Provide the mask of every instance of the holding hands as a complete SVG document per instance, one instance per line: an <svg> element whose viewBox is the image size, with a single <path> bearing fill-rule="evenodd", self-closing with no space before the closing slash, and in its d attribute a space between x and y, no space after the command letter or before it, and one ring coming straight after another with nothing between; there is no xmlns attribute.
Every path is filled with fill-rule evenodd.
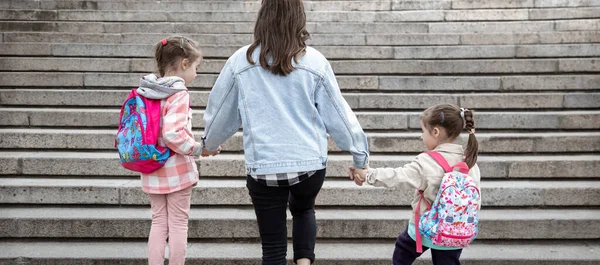
<svg viewBox="0 0 600 265"><path fill-rule="evenodd" d="M218 150L210 151L204 147L203 146L201 156L203 157L214 156L218 155L221 151L221 146L220 146L216 149Z"/></svg>
<svg viewBox="0 0 600 265"><path fill-rule="evenodd" d="M366 176L368 172L368 168L355 168L354 166L350 166L349 169L349 176L352 181L353 179L357 186L362 186L363 184L366 180Z"/></svg>

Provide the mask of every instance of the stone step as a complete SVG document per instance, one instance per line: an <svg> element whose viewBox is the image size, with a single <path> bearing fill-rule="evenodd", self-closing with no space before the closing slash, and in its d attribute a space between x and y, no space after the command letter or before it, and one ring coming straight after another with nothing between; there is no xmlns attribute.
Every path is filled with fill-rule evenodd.
<svg viewBox="0 0 600 265"><path fill-rule="evenodd" d="M477 132L480 154L493 153L567 153L600 152L600 132L542 133L483 133ZM0 129L0 148L15 149L59 150L63 149L78 150L114 150L113 142L116 130L108 129L15 129ZM417 153L423 151L423 145L420 133L415 132L387 133L368 132L370 153ZM237 133L223 145L223 151L236 152L243 151L243 141L241 133ZM329 143L329 152L335 152L341 151L330 138ZM203 131L195 131L196 140L200 142ZM459 143L466 145L467 135L461 135Z"/></svg>
<svg viewBox="0 0 600 265"><path fill-rule="evenodd" d="M600 30L600 19L578 19L576 20L537 21L474 22L397 22L393 23L369 22L307 22L307 29L311 34L328 33L348 33L352 34L363 33L375 34L428 33L473 33L486 34L490 36L500 36L501 34L487 34L489 33L502 33L506 36L520 36L523 41L533 39L537 35L526 32L534 32L542 35L543 39L556 39L559 33L568 34L560 31L581 31ZM137 33L141 32L154 33L174 33L183 34L218 33L223 34L244 33L249 34L253 33L254 24L250 22L231 22L219 23L194 21L185 23L177 22L96 22L74 21L6 21L0 20L0 30L11 32L25 32L29 31L38 32L89 33ZM113 40L118 40L117 36L113 36ZM5 35L9 37L15 35Z"/></svg>
<svg viewBox="0 0 600 265"><path fill-rule="evenodd" d="M563 1L559 0L549 0L537 1L531 0L509 1L486 0L474 1L463 0L453 1L442 0L438 1L392 1L388 0L370 1L304 1L305 11L383 11L406 10L484 9L507 8L540 8L563 7L587 7L600 6L600 2L596 1L582 0ZM0 2L0 8L9 9L32 9L55 10L70 9L93 10L156 10L179 11L183 10L190 11L257 11L260 7L260 1L170 1L166 3L150 1L96 1L91 3L81 0L57 0L53 1L14 0Z"/></svg>
<svg viewBox="0 0 600 265"><path fill-rule="evenodd" d="M600 45L586 44L530 45L474 45L436 46L404 47L382 46L312 46L329 59L457 59L466 58L473 59L496 58L522 58L575 57L600 56ZM71 57L152 57L153 45L105 44L60 44L4 43L0 45L1 55ZM247 40L238 40L232 35L231 41L238 42L239 46L227 46L201 45L202 50L206 57L215 58L228 58L241 46L250 42L250 35ZM220 36L216 41L221 42Z"/></svg>
<svg viewBox="0 0 600 265"><path fill-rule="evenodd" d="M144 10L189 11L258 11L261 5L260 1L180 1L176 2L170 1L168 3L141 1L97 1L92 4L84 1L77 0L73 1L15 1L3 3L0 8L15 9L72 10ZM306 11L382 11L405 10L424 10L451 9L453 1L387 1L304 1L304 6ZM512 4L500 5L493 8L500 8L504 7L517 8L535 7L536 6L523 4L519 5ZM563 7L560 4L553 7ZM463 4L465 9L470 7ZM579 5L580 8L586 5ZM593 2L588 6L593 6ZM484 5L480 8L486 8ZM455 2L460 5L459 1ZM459 5L456 9L460 9Z"/></svg>
<svg viewBox="0 0 600 265"><path fill-rule="evenodd" d="M580 90L585 91L600 89L600 75L546 75L494 76L394 76L366 76L337 74L337 80L341 90L370 90L393 91L448 91L457 92L480 91L505 92L534 91L553 91L557 90L574 91ZM27 72L0 72L0 87L14 88L19 87L37 87L41 88L54 87L65 89L72 87L81 88L105 88L112 89L121 87L130 89L138 84L141 74L133 73L97 73L91 72L87 73ZM199 74L197 78L192 82L189 88L212 88L218 74ZM110 85L105 81L110 79Z"/></svg>
<svg viewBox="0 0 600 265"><path fill-rule="evenodd" d="M481 74L490 73L544 73L595 72L600 70L600 61L596 58L583 58L581 59L516 59L494 60L392 60L367 61L369 60L354 60L351 64L344 61L332 61L331 64L336 73L359 74L398 74L403 73L414 74L418 73L425 74L470 74L477 73ZM141 61L131 61L131 67L135 69L140 66Z"/></svg>
<svg viewBox="0 0 600 265"><path fill-rule="evenodd" d="M58 207L42 208L5 207L0 209L0 227L12 227L0 232L1 238L147 238L151 224L151 213L149 208L119 207L100 208L82 207L56 208ZM529 240L534 239L600 239L599 235L590 232L600 226L600 210L587 209L583 210L557 209L498 209L488 208L481 211L478 239L525 239ZM408 220L413 217L410 210L382 209L328 209L316 209L318 217L317 223L319 227L317 234L318 239L395 239L401 230L408 225ZM188 238L193 239L253 239L259 237L254 210L247 208L192 208L190 212ZM288 237L292 235L291 215L288 211ZM209 226L212 229L201 229Z"/></svg>
<svg viewBox="0 0 600 265"><path fill-rule="evenodd" d="M521 8L534 7L538 8L559 7L577 7L596 6L600 4L599 0L567 0L569 1L561 0L527 0L509 1L487 0L462 0L458 1L452 1L452 9L462 9L491 8Z"/></svg>
<svg viewBox="0 0 600 265"><path fill-rule="evenodd" d="M467 33L459 32L383 34L363 33L352 34L339 32L329 33L319 33L313 34L308 42L309 45L324 46L380 46L384 45L391 46L433 46L437 45L446 46L471 45L512 45L535 44L580 44L600 42L599 30L591 31L541 32L535 34L527 33ZM220 55L229 54L237 47L249 44L251 39L250 34L218 34L138 33L72 33L50 32L3 32L3 36L5 44L18 43L37 43L41 42L63 44L100 44L153 45L159 40L169 35L177 34L186 36L198 42L203 46L226 46L223 51L213 52ZM59 53L78 48L67 48L63 46L61 50L55 51ZM127 51L127 47L121 47L117 54ZM43 49L49 51L55 46L49 46ZM144 52L144 56L148 56L145 49L138 52ZM328 52L335 54L335 50ZM385 53L385 49L379 52Z"/></svg>
<svg viewBox="0 0 600 265"><path fill-rule="evenodd" d="M59 152L55 151L41 152L19 152L3 150L0 154L0 160L3 164L0 168L0 175L14 176L18 175L37 176L56 178L63 176L77 177L82 176L138 176L139 174L124 169L121 165L117 151L105 152ZM478 164L485 179L513 179L517 180L530 179L575 179L580 178L599 179L600 155L533 155L505 155L482 155L478 157ZM239 178L246 175L243 154L222 154L216 157L202 158L195 160L199 167L200 176L221 178L226 177ZM331 154L328 158L327 176L333 177L348 178L348 167L352 164L350 155ZM411 162L417 153L409 155L371 155L370 160L371 167L399 167Z"/></svg>
<svg viewBox="0 0 600 265"><path fill-rule="evenodd" d="M0 242L0 263L8 265L19 264L22 259L35 264L58 265L104 264L114 264L116 259L120 265L138 265L147 263L147 242L91 242L87 241L73 242L36 241L32 242ZM461 259L464 263L472 265L574 265L590 265L597 264L600 260L597 254L600 250L600 245L595 241L584 241L570 242L566 241L534 242L527 241L513 242L478 242L463 251ZM385 242L374 243L357 240L343 243L317 242L315 251L318 264L339 265L386 265L390 264L394 247L394 240L390 239ZM261 258L261 245L256 243L211 243L195 242L188 245L186 262L192 264L235 265L254 265L259 263ZM431 264L431 258L429 250L413 264L422 265ZM288 246L288 265L292 265L291 256L293 252L291 242Z"/></svg>
<svg viewBox="0 0 600 265"><path fill-rule="evenodd" d="M580 130L587 129L600 129L600 111L544 111L538 112L530 111L524 112L520 111L510 112L506 111L500 112L488 112L482 111L477 113L477 129L523 130L557 129ZM90 108L83 109L61 108L0 108L0 126L51 127L98 127L116 128L118 124L119 108L102 108L98 109ZM370 130L420 129L420 118L421 112L389 111L382 112L371 112L359 111L355 113L363 129ZM203 117L203 111L196 110L193 119L194 128L203 128L204 124Z"/></svg>
<svg viewBox="0 0 600 265"><path fill-rule="evenodd" d="M48 179L0 178L0 204L24 204L105 205L149 205L148 195L141 190L141 180L113 179L64 179L56 178ZM488 181L481 182L482 202L483 207L577 207L600 206L600 181L507 181ZM414 189L389 189L366 186L358 187L352 180L326 180L315 204L322 206L346 206L350 207L363 206L409 206L414 196ZM201 179L191 197L191 204L211 206L252 205L246 186L246 180L241 179L229 180ZM566 216L571 219L576 217Z"/></svg>
<svg viewBox="0 0 600 265"><path fill-rule="evenodd" d="M416 94L364 93L343 93L344 97L353 110L370 109L386 110L399 109L413 109L422 110L434 105L444 103L458 104L463 107L481 110L498 109L504 110L517 109L560 109L564 110L571 109L600 108L600 92L576 93L572 92L562 93L504 93L466 94ZM5 107L14 106L33 106L40 107L45 106L102 107L106 106L115 107L120 107L129 94L129 90L96 90L88 89L84 90L18 89L0 89L0 105ZM191 91L190 95L192 99L191 103L193 108L206 108L210 91Z"/></svg>
<svg viewBox="0 0 600 265"><path fill-rule="evenodd" d="M512 21L535 20L570 19L596 18L600 8L596 7L580 7L574 8L514 9L460 10L425 10L389 11L306 11L307 21L316 22L399 22L442 21ZM54 21L112 21L127 22L131 21L140 22L254 22L257 16L257 11L205 11L156 9L150 10L112 10L108 11L100 10L47 10L25 9L5 9L0 11L0 17L4 20L31 20Z"/></svg>
<svg viewBox="0 0 600 265"><path fill-rule="evenodd" d="M568 30L587 30L600 29L600 20L596 19L597 20L568 20L556 21L555 26L555 30L561 31Z"/></svg>
<svg viewBox="0 0 600 265"><path fill-rule="evenodd" d="M589 73L600 72L600 58L592 57L590 58L546 59L513 59L491 60L364 60L348 60L330 61L334 71L339 74L362 74L366 75L385 74L502 74L575 73ZM74 71L81 72L152 72L155 68L155 63L152 59L102 58L51 58L29 57L0 57L0 71L47 71L70 72ZM199 68L199 73L219 73L226 60L214 60L205 60Z"/></svg>
<svg viewBox="0 0 600 265"><path fill-rule="evenodd" d="M590 30L596 30L600 29L600 19L583 19L581 20L567 20L545 21L530 21L529 23L513 22L469 22L447 23L433 23L429 25L429 33L455 33L476 32L482 34L491 30L494 32L508 32L521 33L525 34L516 36L535 38L536 35L530 32L557 31ZM540 35L539 38L544 39L552 38L548 35ZM466 38L462 41L472 42L471 38ZM549 30L550 23L552 23L553 28ZM499 41L494 38L494 42ZM501 36L496 37L501 38Z"/></svg>

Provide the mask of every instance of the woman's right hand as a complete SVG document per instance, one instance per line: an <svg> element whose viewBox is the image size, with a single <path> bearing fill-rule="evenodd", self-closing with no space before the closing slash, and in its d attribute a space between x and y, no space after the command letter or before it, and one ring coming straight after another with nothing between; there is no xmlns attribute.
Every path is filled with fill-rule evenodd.
<svg viewBox="0 0 600 265"><path fill-rule="evenodd" d="M203 157L214 156L218 155L221 151L222 149L220 145L217 150L211 151L210 151L204 147L203 147L201 155Z"/></svg>

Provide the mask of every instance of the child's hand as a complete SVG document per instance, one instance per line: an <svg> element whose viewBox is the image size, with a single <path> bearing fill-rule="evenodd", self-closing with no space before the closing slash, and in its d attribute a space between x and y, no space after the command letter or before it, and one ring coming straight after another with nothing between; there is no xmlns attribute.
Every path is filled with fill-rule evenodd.
<svg viewBox="0 0 600 265"><path fill-rule="evenodd" d="M351 180L355 180L354 181L358 186L362 186L363 184L366 180L366 178L365 178L368 171L368 168L361 169L351 166L349 169L349 175Z"/></svg>
<svg viewBox="0 0 600 265"><path fill-rule="evenodd" d="M203 147L201 155L203 157L214 156L218 155L221 151L222 149L220 145L217 150L214 151L210 151L204 147Z"/></svg>

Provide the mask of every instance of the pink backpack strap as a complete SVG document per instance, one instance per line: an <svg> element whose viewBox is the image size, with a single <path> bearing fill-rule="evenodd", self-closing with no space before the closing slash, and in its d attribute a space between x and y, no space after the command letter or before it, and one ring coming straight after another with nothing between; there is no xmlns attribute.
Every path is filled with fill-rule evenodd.
<svg viewBox="0 0 600 265"><path fill-rule="evenodd" d="M422 247L422 239L419 228L420 220L420 209L421 201L425 201L425 204L426 202L428 208L426 209L430 210L431 209L431 205L425 198L422 190L418 190L419 194L420 197L416 207L414 219L415 225L416 248L417 253L421 253L423 252Z"/></svg>
<svg viewBox="0 0 600 265"><path fill-rule="evenodd" d="M433 158L438 164L439 165L443 168L446 173L454 171L453 170L451 166L450 168L450 166L446 160L440 153L433 151L429 152L426 152L426 155L427 154Z"/></svg>
<svg viewBox="0 0 600 265"><path fill-rule="evenodd" d="M456 168L460 172L464 174L468 174L469 170L468 165L464 162L460 162L453 166L450 166L447 161L440 153L433 151L429 152L426 152L426 154L430 155L444 170L447 173L454 171Z"/></svg>

